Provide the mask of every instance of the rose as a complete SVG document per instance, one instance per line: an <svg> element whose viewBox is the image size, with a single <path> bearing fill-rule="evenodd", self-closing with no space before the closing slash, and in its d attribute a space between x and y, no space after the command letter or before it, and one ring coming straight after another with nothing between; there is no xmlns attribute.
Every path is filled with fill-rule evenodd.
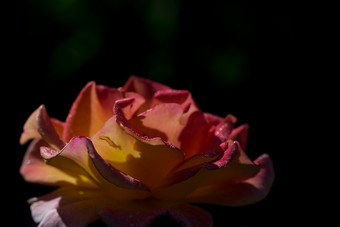
<svg viewBox="0 0 340 227"><path fill-rule="evenodd" d="M248 136L248 124L235 127L236 117L229 115L223 118L200 111L188 91L172 89L164 85L144 79L132 76L122 88L115 89L89 82L80 93L72 106L65 123L49 117L44 106L40 106L28 119L20 139L21 145L34 138L25 155L20 171L26 181L60 187L50 194L30 199L33 220L43 226L84 226L100 218L110 226L148 226L154 218L168 213L174 221L186 226L212 226L212 218L207 211L189 204L206 203L228 206L239 206L257 202L267 195L273 182L274 174L272 163L268 155L264 154L254 161L250 160L244 152L246 148Z"/></svg>

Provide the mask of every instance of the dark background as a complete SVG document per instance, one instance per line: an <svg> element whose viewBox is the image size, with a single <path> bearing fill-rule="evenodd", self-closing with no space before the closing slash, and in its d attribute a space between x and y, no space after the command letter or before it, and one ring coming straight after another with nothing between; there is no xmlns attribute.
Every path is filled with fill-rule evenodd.
<svg viewBox="0 0 340 227"><path fill-rule="evenodd" d="M297 164L290 156L299 150L290 140L298 130L290 130L301 117L297 110L305 105L304 96L299 94L298 90L303 74L296 68L301 56L296 44L295 4L285 1L211 1L207 2L168 0L127 1L121 0L23 0L18 2L10 19L9 39L5 46L9 50L6 56L8 70L4 75L10 83L3 83L2 90L10 89L10 93L4 92L5 127L10 136L6 135L6 140L10 145L9 152L4 153L4 161L11 160L10 169L6 169L7 182L11 182L9 195L15 200L9 204L10 215L14 215L18 226L34 226L26 200L31 197L43 194L52 189L25 183L18 172L27 146L20 146L18 142L24 122L33 111L41 104L45 104L50 116L64 120L77 94L88 81L93 80L100 84L116 87L122 86L131 74L155 80L177 89L189 89L202 111L225 117L230 112L239 118L239 124L250 123L250 135L247 153L253 160L263 153L268 153L273 160L276 177L271 193L263 201L249 206L234 208L206 205L201 205L213 214L216 226L274 226L287 220L287 215L291 218L294 213L291 209L279 210L293 202L291 194L299 194L293 186L302 173L294 168ZM299 207L300 201L295 201L293 207Z"/></svg>

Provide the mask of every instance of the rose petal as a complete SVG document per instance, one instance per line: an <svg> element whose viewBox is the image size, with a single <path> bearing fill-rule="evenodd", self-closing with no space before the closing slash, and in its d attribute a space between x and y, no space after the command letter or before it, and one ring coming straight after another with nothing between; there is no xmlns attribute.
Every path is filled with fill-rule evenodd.
<svg viewBox="0 0 340 227"><path fill-rule="evenodd" d="M116 168L128 175L140 180L150 188L154 188L169 172L173 168L185 158L183 152L177 149L160 138L145 138L133 130L124 116L121 108L130 103L132 99L118 100L115 105L115 116L106 122L102 129L92 138L92 140L96 149L103 158Z"/></svg>
<svg viewBox="0 0 340 227"><path fill-rule="evenodd" d="M115 100L121 98L121 93L117 89L105 87L106 86L97 85L93 82L89 82L82 90L78 96L73 104L66 120L65 127L63 134L63 138L68 141L75 136L86 136L90 137L96 133L100 129L107 119L109 119L113 114L112 108Z"/></svg>
<svg viewBox="0 0 340 227"><path fill-rule="evenodd" d="M56 131L58 135L62 138L65 125L65 122L63 122L59 120L54 118L50 118L52 124Z"/></svg>
<svg viewBox="0 0 340 227"><path fill-rule="evenodd" d="M62 147L66 144L63 140L58 134L54 127L53 123L49 117L45 107L44 105L41 105L37 110L33 112L27 121L24 126L24 129L20 139L20 143L23 144L27 142L29 140L35 138L42 138L48 143L55 149L62 149Z"/></svg>
<svg viewBox="0 0 340 227"><path fill-rule="evenodd" d="M173 103L164 103L158 105L151 109L143 113L138 115L138 117L131 119L129 123L133 129L143 136L152 138L156 137L160 137L169 143L170 143L176 147L181 147L181 141L179 141L179 135L184 127L182 124L181 120L183 113L183 109L179 104Z"/></svg>
<svg viewBox="0 0 340 227"><path fill-rule="evenodd" d="M165 181L170 186L162 188L159 188L157 192L154 192L154 197L165 200L184 199L189 196L191 198L204 195L215 194L214 190L220 190L221 186L234 184L243 181L255 176L258 172L260 168L252 162L249 159L241 149L239 143L236 141L227 141L228 145L220 145L227 148L222 157L210 163L204 163L181 170L168 177ZM193 199L190 199L189 202L197 202ZM178 184L169 184L172 182L176 183Z"/></svg>
<svg viewBox="0 0 340 227"><path fill-rule="evenodd" d="M187 101L189 101L188 99L190 95L190 93L186 90L160 90L155 93L153 99L154 105L157 105L161 103L172 103L183 104Z"/></svg>
<svg viewBox="0 0 340 227"><path fill-rule="evenodd" d="M204 114L198 110L193 112L192 113L190 109L189 112L184 115L182 119L182 122L185 126L179 135L179 140L181 144L180 148L186 153L186 159L196 154L208 152L207 148L207 144L211 138L209 132L210 127L204 117Z"/></svg>
<svg viewBox="0 0 340 227"><path fill-rule="evenodd" d="M46 214L52 210L57 208L61 206L80 201L97 199L103 195L98 190L82 189L71 187L61 188L54 191L48 194L42 196L31 198L28 202L32 205L30 206L33 219L36 223L41 222Z"/></svg>
<svg viewBox="0 0 340 227"><path fill-rule="evenodd" d="M269 192L274 180L274 171L271 159L266 153L255 160L254 163L260 169L255 176L249 178L242 181L237 181L218 185L218 184L208 186L205 188L199 189L191 195L188 199L189 202L200 203L206 203L222 205L227 206L241 206L250 204L255 203L261 200L266 197Z"/></svg>
<svg viewBox="0 0 340 227"><path fill-rule="evenodd" d="M125 92L125 96L127 99L131 99L133 100L130 104L130 105L123 109L124 114L127 119L131 119L132 117L136 116L138 112L137 112L140 108L145 102L145 98L138 94L139 93L131 92Z"/></svg>
<svg viewBox="0 0 340 227"><path fill-rule="evenodd" d="M223 118L210 113L205 113L203 114L205 119L207 122L211 127L214 126L214 127L220 123L223 119Z"/></svg>
<svg viewBox="0 0 340 227"><path fill-rule="evenodd" d="M181 105L183 109L183 113L185 113L191 108L191 112L199 110L195 102L192 97L191 93L185 90L160 90L155 93L152 102L151 107L153 107L159 104L164 103L176 103Z"/></svg>
<svg viewBox="0 0 340 227"><path fill-rule="evenodd" d="M128 80L123 87L124 92L133 92L137 93L146 99L143 105L139 108L138 113L139 113L143 112L151 107L152 102L152 98L157 91L162 90L169 90L170 88L166 86L156 82L134 76L131 76Z"/></svg>
<svg viewBox="0 0 340 227"><path fill-rule="evenodd" d="M43 159L40 155L40 147L48 145L41 139L36 139L31 142L28 148L24 157L20 170L21 174L27 182L35 183L54 186L77 185L81 187L92 188L98 187L88 178L83 176L76 172L76 173L72 172L68 170L59 169L52 166L46 164Z"/></svg>
<svg viewBox="0 0 340 227"><path fill-rule="evenodd" d="M238 127L233 129L228 139L232 140L237 141L240 143L242 149L245 150L246 150L247 144L248 142L249 126L248 124L244 124Z"/></svg>
<svg viewBox="0 0 340 227"><path fill-rule="evenodd" d="M219 157L213 155L209 156L204 154L196 155L185 161L185 162L178 166L179 167L172 172L175 172L163 181L165 186L173 185L186 180L198 173L202 168L209 170L213 170L222 168L228 165L232 160L234 156L238 149L238 146L236 142L234 143L229 140L229 145L226 151Z"/></svg>
<svg viewBox="0 0 340 227"><path fill-rule="evenodd" d="M145 190L149 190L147 186L145 185L140 181L133 178L121 172L113 167L98 154L95 149L92 143L88 140L87 141L87 147L89 155L99 173L109 182L121 187L125 188L134 189Z"/></svg>
<svg viewBox="0 0 340 227"><path fill-rule="evenodd" d="M209 213L201 208L186 204L180 203L171 203L152 201L144 201L140 202L136 201L127 201L123 203L114 203L108 204L98 207L98 213L104 222L109 226L121 227L126 226L150 226L155 219L164 216L168 214L172 220L183 226L190 226L194 227L205 226L212 226L212 219Z"/></svg>
<svg viewBox="0 0 340 227"><path fill-rule="evenodd" d="M35 138L41 138L41 136L38 131L37 126L37 120L36 120L39 110L40 112L40 107L39 107L31 114L25 123L23 129L23 131L20 138L20 144L22 145L26 143L28 141Z"/></svg>
<svg viewBox="0 0 340 227"><path fill-rule="evenodd" d="M234 124L236 123L237 119L236 117L230 114L217 125L214 133L216 137L217 137L220 139L221 143L226 141L231 133L233 128L234 128Z"/></svg>
<svg viewBox="0 0 340 227"><path fill-rule="evenodd" d="M28 201L33 204L31 204L31 210L32 216L35 222L40 223L39 227L40 226L86 226L94 221L99 218L96 212L96 205L99 201L103 200L102 194L97 190L88 190L73 188L63 188L55 191L51 193L37 198L33 198Z"/></svg>
<svg viewBox="0 0 340 227"><path fill-rule="evenodd" d="M128 80L123 87L123 88L126 92L130 91L131 92L135 92L141 95L147 100L151 99L156 92L160 90L166 90L170 89L169 87L159 83L135 76L131 76Z"/></svg>
<svg viewBox="0 0 340 227"><path fill-rule="evenodd" d="M103 183L102 177L109 182L119 187L133 189L148 190L146 186L141 182L123 173L111 166L111 165L98 155L90 139L86 137L75 137L59 152L55 152L52 150L45 149L41 150L41 155L51 164L57 166L61 168L72 167L69 165L67 165L66 161L63 157L73 161L83 169L99 184ZM93 162L89 162L90 159Z"/></svg>

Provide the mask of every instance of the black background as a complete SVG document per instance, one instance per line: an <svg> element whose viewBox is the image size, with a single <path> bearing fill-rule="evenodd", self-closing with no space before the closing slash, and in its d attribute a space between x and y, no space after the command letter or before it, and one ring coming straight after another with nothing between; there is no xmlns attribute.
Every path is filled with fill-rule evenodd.
<svg viewBox="0 0 340 227"><path fill-rule="evenodd" d="M26 199L49 192L50 188L25 183L18 172L27 145L21 147L18 143L23 124L31 113L41 104L45 104L50 116L64 120L72 103L83 86L90 80L112 87L122 86L131 74L145 77L165 84L175 89L189 90L202 111L225 117L230 112L239 118L239 124L250 123L249 145L246 152L252 160L267 152L273 160L276 177L271 193L263 201L249 206L234 208L206 205L201 205L213 215L216 226L276 226L294 219L296 211L304 201L295 199L302 192L295 186L303 180L304 172L294 155L301 156L305 154L293 140L305 134L303 125L298 123L305 117L298 111L309 103L308 96L300 90L305 75L300 71L302 51L297 46L299 28L295 22L295 5L286 1L225 3L225 1L213 1L204 4L193 1L160 1L159 5L153 5L155 1L146 1L145 5L137 1L85 1L88 5L83 10L70 9L52 10L44 5L42 0L38 1L20 1L16 6L8 27L8 40L5 44L6 53L5 72L6 83L2 83L5 140L7 145L2 157L7 193L12 200L7 204L9 215L14 215L17 226L34 226ZM97 49L91 41L86 40L81 49L90 49L84 54L90 57L78 61L68 52L58 52L64 43L70 42L71 48L78 40L72 36L81 28L85 28L85 34L98 34L95 38L100 43ZM174 7L173 13L164 18L161 12L167 12L168 7ZM74 46L76 52L83 53Z"/></svg>

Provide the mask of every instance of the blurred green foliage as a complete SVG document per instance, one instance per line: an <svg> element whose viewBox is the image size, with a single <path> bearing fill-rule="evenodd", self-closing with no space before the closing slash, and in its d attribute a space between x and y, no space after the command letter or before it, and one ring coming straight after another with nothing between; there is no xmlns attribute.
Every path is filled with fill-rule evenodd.
<svg viewBox="0 0 340 227"><path fill-rule="evenodd" d="M144 1L132 0L127 1L119 0L24 0L28 36L35 45L33 56L38 61L42 59L47 62L47 67L43 72L50 77L71 77L80 74L97 72L111 75L118 74L135 74L163 81L170 80L177 74L177 79L187 77L191 79L204 76L213 83L223 86L231 86L239 84L251 77L254 69L254 59L257 54L266 54L257 47L266 42L270 45L271 41L261 40L271 33L270 29L280 26L289 30L291 22L289 13L275 13L280 6L275 6L273 14L268 13L261 4L244 1L213 1L209 4L196 2L175 0L148 0ZM269 24L273 18L279 24Z"/></svg>

